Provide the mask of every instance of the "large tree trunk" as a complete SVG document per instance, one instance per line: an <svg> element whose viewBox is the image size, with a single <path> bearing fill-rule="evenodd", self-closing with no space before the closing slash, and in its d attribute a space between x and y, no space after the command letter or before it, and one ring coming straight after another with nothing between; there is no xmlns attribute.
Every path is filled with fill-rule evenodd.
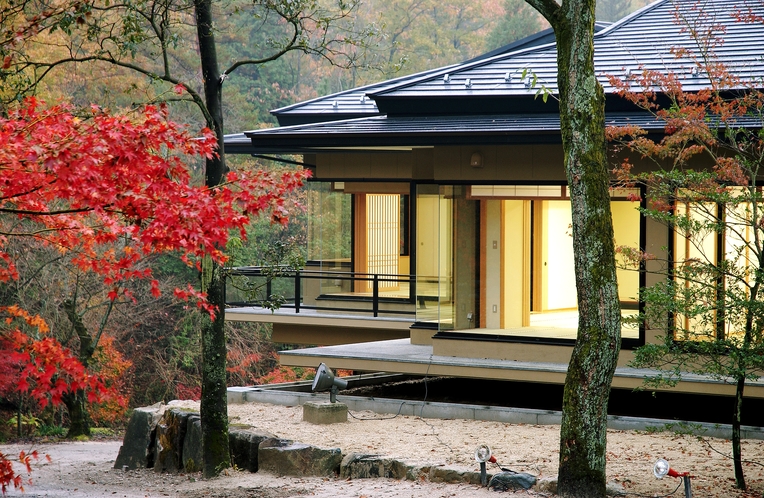
<svg viewBox="0 0 764 498"><path fill-rule="evenodd" d="M560 443L560 461L558 481L558 494L568 497L604 497L606 485L606 436L608 399L620 349L620 308L617 285L606 148L603 90L595 78L593 60L594 0L566 1L565 22L560 22L555 29L557 40L561 124L566 173L570 190L575 267L579 314L578 332L565 383Z"/></svg>
<svg viewBox="0 0 764 498"><path fill-rule="evenodd" d="M67 393L63 395L62 399L67 409L69 417L69 428L67 432L66 438L71 439L79 437L90 437L91 433L90 426L90 420L87 408L86 394L82 390L78 390L74 393Z"/></svg>
<svg viewBox="0 0 764 498"><path fill-rule="evenodd" d="M212 275L207 289L209 302L217 305L221 311L217 313L214 320L207 320L202 329L202 393L200 410L202 429L203 470L205 478L217 475L223 470L230 467L230 458L228 434L226 367L226 340L224 324L225 318L223 310L224 302L224 282L222 268L213 264L211 270Z"/></svg>
<svg viewBox="0 0 764 498"><path fill-rule="evenodd" d="M526 0L544 15L553 27L557 41L559 101L564 160L572 208L572 226L579 318L577 341L572 354L565 383L560 440L560 459L558 481L558 491L561 496L589 498L604 497L606 488L606 444L607 410L610 389L620 349L620 308L617 288L613 231L610 204L604 112L604 92L595 77L593 58L593 40L596 0L564 0L561 6L550 0Z"/></svg>
<svg viewBox="0 0 764 498"><path fill-rule="evenodd" d="M217 308L214 320L207 320L202 327L202 390L200 411L202 432L203 472L205 477L213 477L230 466L230 457L228 437L226 366L225 305L223 269L212 262L202 274L202 286L208 295L208 302ZM211 0L196 0L194 4L202 72L204 81L205 102L209 115L209 124L215 132L218 140L218 156L206 161L206 185L211 188L218 186L226 170L223 146L222 91L214 37Z"/></svg>
<svg viewBox="0 0 764 498"><path fill-rule="evenodd" d="M67 393L63 395L62 400L67 409L69 420L69 427L66 437L70 439L81 437L91 437L90 420L86 395L83 390L78 390L73 393ZM64 300L62 306L79 339L79 353L78 358L83 366L87 368L94 352L96 344L76 310L76 302L73 298Z"/></svg>

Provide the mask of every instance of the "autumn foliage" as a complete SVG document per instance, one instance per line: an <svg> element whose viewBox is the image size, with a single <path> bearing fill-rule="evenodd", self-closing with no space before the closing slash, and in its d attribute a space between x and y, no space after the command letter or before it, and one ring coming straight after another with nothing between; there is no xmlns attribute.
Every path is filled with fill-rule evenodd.
<svg viewBox="0 0 764 498"><path fill-rule="evenodd" d="M0 283L18 278L18 272L7 242L14 237L30 237L60 252L78 269L100 275L113 301L121 296L131 297L125 284L132 279L149 279L151 294L160 295L159 285L148 268L137 265L145 257L168 252L178 254L185 263L198 266L203 255L218 263L225 262L224 248L232 231L246 239L245 227L251 217L266 212L277 222L285 222L287 213L282 200L286 192L300 185L306 174L300 171L274 173L266 171L229 173L224 184L214 189L195 184L188 163L216 154L215 136L205 128L197 138L168 119L168 110L162 106L148 106L134 115L114 115L94 105L83 114L65 105L49 107L32 98L7 118L0 118L0 210L5 222L0 230ZM109 365L95 376L50 334L44 321L14 305L1 308L0 346L6 360L0 368L0 390L13 388L31 395L42 406L60 403L64 393L84 390L91 402L109 403L124 404L119 383L128 364L116 356L112 341L104 338L92 364ZM207 304L204 294L190 287L175 290L176 297L193 300L212 315L217 311ZM17 481L3 466L0 482L4 487ZM1 456L0 466L8 462Z"/></svg>
<svg viewBox="0 0 764 498"><path fill-rule="evenodd" d="M197 140L169 120L166 108L147 106L138 117L114 116L94 106L85 120L63 105L46 109L38 101L31 100L7 120L0 121L0 167L3 171L0 187L0 213L14 214L33 223L14 233L0 234L0 282L17 277L13 260L2 248L7 236L32 236L71 254L71 262L79 268L101 274L106 284L114 287L112 299L122 292L120 282L132 278L150 278L150 270L135 271L134 265L145 255L178 251L186 262L206 254L218 263L226 260L222 252L231 230L239 229L245 238L244 228L250 216L269 210L278 222L287 218L282 199L284 193L300 184L304 173L290 172L275 175L261 171L248 174L228 173L228 183L213 191L193 184L183 157L208 157L215 153L215 139L207 128ZM181 297L203 297L188 288L176 293ZM152 287L152 293L159 293L158 284Z"/></svg>

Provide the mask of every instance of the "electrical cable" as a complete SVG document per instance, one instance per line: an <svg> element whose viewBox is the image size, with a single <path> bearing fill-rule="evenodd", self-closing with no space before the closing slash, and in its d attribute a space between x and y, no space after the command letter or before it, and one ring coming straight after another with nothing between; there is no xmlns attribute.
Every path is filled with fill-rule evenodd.
<svg viewBox="0 0 764 498"><path fill-rule="evenodd" d="M437 434L435 426L431 424L422 416L428 395L428 387L427 380L429 375L429 371L432 364L433 354L431 353L428 361L428 365L425 374L424 380L425 390L425 394L420 411L419 419L432 429L433 434L439 443L447 448L452 453L454 453L454 449L440 438L439 434Z"/></svg>
<svg viewBox="0 0 764 498"><path fill-rule="evenodd" d="M649 495L632 492L625 492L619 496L635 496L643 498L667 498L675 494L683 484L683 480L680 481L676 488L670 493L663 495L655 495L653 494Z"/></svg>
<svg viewBox="0 0 764 498"><path fill-rule="evenodd" d="M406 401L402 401L400 405L398 411L395 415L388 417L359 417L355 415L348 409L348 414L353 418L357 420L363 421L386 420L390 420L400 416L403 407L406 403Z"/></svg>

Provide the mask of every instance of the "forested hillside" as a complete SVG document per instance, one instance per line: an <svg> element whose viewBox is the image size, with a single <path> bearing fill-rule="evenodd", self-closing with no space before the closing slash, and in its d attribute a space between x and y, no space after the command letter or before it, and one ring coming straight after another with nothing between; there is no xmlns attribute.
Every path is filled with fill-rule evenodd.
<svg viewBox="0 0 764 498"><path fill-rule="evenodd" d="M206 119L191 99L191 91L203 95L196 30L192 11L181 1L162 21L173 27L173 35L154 43L138 28L144 20L98 12L87 2L55 2L50 5L64 6L60 12L42 0L16 0L0 13L0 110L5 117L27 96L35 95L51 104L66 102L84 110L92 103L117 113L127 112L148 103L168 103L171 119L199 131ZM523 0L365 0L333 25L330 34L353 33L358 43L342 45L336 52L311 48L314 38L268 62L244 65L223 76L223 111L226 133L276 125L268 111L303 100L369 83L463 61L549 27ZM16 216L0 213L0 242L15 259L20 278L0 286L0 306L18 305L48 321L53 333L67 348L79 349L78 327L105 334L92 368L111 373L133 406L181 397L198 397L200 387L199 311L172 297L172 288L199 282L197 270L168 255L154 256L141 263L153 269L162 293L157 299L149 282L137 280L116 300L103 280L67 264L60 252L32 237L13 238ZM291 26L270 10L280 1L215 3L218 57L225 68L236 61L264 59L287 44ZM229 325L229 384L248 384L270 380L287 380L301 372L280 369L267 330L253 325ZM251 227L249 242L231 247L231 264L264 264L288 257L272 248L300 251L305 242L305 215L295 209L290 226L272 226L269 220L256 220ZM39 424L54 426L66 421L62 412L52 409L40 410L29 397L2 385L3 373L0 368L0 402L17 413L18 421L32 413ZM645 5L648 0L600 0L598 10L602 21L614 21ZM233 168L273 168L274 164L258 164L250 158L228 158ZM111 23L113 32L96 31L89 22L97 15ZM108 410L91 412L98 422L113 421ZM204 180L200 161L190 164L200 183ZM97 60L118 52L122 62L115 64ZM44 27L44 17L58 15L55 27ZM162 78L172 65L173 78ZM162 58L167 46L172 59ZM290 201L300 201L299 191Z"/></svg>

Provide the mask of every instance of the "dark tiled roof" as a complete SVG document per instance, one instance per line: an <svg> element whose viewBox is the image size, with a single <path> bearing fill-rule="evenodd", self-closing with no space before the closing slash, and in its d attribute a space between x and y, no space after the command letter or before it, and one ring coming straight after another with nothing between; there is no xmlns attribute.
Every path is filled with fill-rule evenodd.
<svg viewBox="0 0 764 498"><path fill-rule="evenodd" d="M680 25L673 22L676 7L674 2L661 0L595 34L595 65L598 78L607 92L613 92L606 75L617 75L623 78L642 67L680 75L686 90L691 90L709 86L707 77L691 74L694 65L689 57L678 59L671 53L672 48L684 48L698 54L696 43ZM556 48L553 44L516 53L499 55L488 59L445 69L422 78L377 91L371 96L379 99L448 97L453 98L481 96L533 96L542 84L554 94L557 90ZM752 81L761 81L764 76L764 64L760 58L764 53L764 23L739 23L729 15L735 8L749 4L760 15L764 15L764 4L750 0L735 2L729 0L677 1L682 14L704 28L718 23L725 26L724 42L713 50L721 61L737 74ZM528 82L534 74L537 79L536 87L530 88ZM699 5L703 10L693 10L694 5ZM520 78L525 70L526 78Z"/></svg>
<svg viewBox="0 0 764 498"><path fill-rule="evenodd" d="M229 136L226 140L226 149L231 152L230 146L243 147L250 152L278 151L283 152L300 152L357 146L361 147L411 147L436 145L534 143L559 142L560 116L556 113L538 114L411 117L397 117L379 116L290 127L266 129ZM646 130L661 131L664 125L648 113L612 113L607 116L607 125L621 126L631 124L640 126ZM245 135L251 140L251 146L247 148Z"/></svg>
<svg viewBox="0 0 764 498"><path fill-rule="evenodd" d="M492 57L367 86L278 110L285 113L306 112L318 116L329 112L325 107L340 99L347 99L348 107L364 105L375 109L364 117L260 130L226 137L226 145L228 152L274 151L295 152L325 148L435 145L445 143L495 143L559 141L559 120L554 102L545 105L533 98L537 91L518 77L526 70L537 77L538 83L554 91L556 87L556 50L553 43L497 55ZM719 60L743 79L759 83L764 81L764 23L747 24L739 22L730 15L733 9L751 7L755 13L764 16L764 4L758 0L661 0L604 29L595 35L595 56L598 75L606 90L613 93L605 75L619 75L623 78L636 74L640 67L678 74L686 90L709 87L709 79L691 72L694 65L688 57L678 59L670 52L673 47L696 49L692 40L673 20L677 4L681 14L696 21L699 28L720 24L726 26L723 39L713 50ZM627 109L614 94L608 101L608 120L613 124L637 124L655 131L662 130L662 125L647 115ZM361 104L360 95L372 94L383 112L391 110L386 117L370 103ZM742 125L761 127L761 122L753 121ZM339 111L333 120L344 116ZM693 10L697 4L704 10ZM246 136L253 142L246 145Z"/></svg>
<svg viewBox="0 0 764 498"><path fill-rule="evenodd" d="M421 79L449 68L457 68L459 64L455 64L359 87L325 96L301 102L271 111L283 126L352 118L379 114L376 103L366 95L387 90L412 81ZM554 42L554 32L550 28L464 62L466 64L509 53ZM605 28L606 24L598 23L596 27L598 31Z"/></svg>

